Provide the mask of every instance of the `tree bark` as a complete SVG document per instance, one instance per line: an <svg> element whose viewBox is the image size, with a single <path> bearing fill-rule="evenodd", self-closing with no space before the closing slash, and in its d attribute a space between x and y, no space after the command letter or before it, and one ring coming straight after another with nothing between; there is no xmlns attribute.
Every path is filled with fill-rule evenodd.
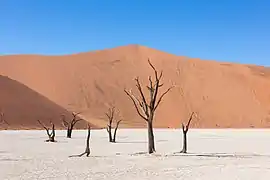
<svg viewBox="0 0 270 180"><path fill-rule="evenodd" d="M116 131L115 129L114 134L112 141L114 144L116 141Z"/></svg>
<svg viewBox="0 0 270 180"><path fill-rule="evenodd" d="M109 142L113 142L111 131L109 133Z"/></svg>
<svg viewBox="0 0 270 180"><path fill-rule="evenodd" d="M187 153L187 131L184 131L183 129L183 147L181 153Z"/></svg>
<svg viewBox="0 0 270 180"><path fill-rule="evenodd" d="M154 139L153 126L152 122L148 122L148 153L150 154L155 152L155 146Z"/></svg>
<svg viewBox="0 0 270 180"><path fill-rule="evenodd" d="M72 130L73 129L69 128L67 130L67 138L71 138L72 134Z"/></svg>
<svg viewBox="0 0 270 180"><path fill-rule="evenodd" d="M52 124L52 130L50 138L50 142L55 142L55 126L56 125Z"/></svg>
<svg viewBox="0 0 270 180"><path fill-rule="evenodd" d="M86 149L85 151L87 158L90 154L90 137L91 129L89 124L88 126L88 133L86 143Z"/></svg>
<svg viewBox="0 0 270 180"><path fill-rule="evenodd" d="M122 120L118 120L120 121L117 121L116 126L114 130L113 142L115 143L116 141L116 136L119 125Z"/></svg>
<svg viewBox="0 0 270 180"><path fill-rule="evenodd" d="M108 139L109 137L109 142L113 142L112 135L111 129L112 130L111 126L108 126L107 128L108 136L109 134Z"/></svg>

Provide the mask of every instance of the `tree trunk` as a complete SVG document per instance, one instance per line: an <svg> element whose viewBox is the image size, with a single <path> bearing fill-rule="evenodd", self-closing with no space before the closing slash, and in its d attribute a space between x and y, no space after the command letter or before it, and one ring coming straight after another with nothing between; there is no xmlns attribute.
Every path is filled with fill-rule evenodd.
<svg viewBox="0 0 270 180"><path fill-rule="evenodd" d="M187 131L183 131L183 147L181 153L187 153Z"/></svg>
<svg viewBox="0 0 270 180"><path fill-rule="evenodd" d="M116 141L116 137L117 129L115 127L114 134L112 141L113 142L115 143Z"/></svg>
<svg viewBox="0 0 270 180"><path fill-rule="evenodd" d="M55 142L55 135L54 130L48 137L49 137L49 139L45 141L48 142Z"/></svg>
<svg viewBox="0 0 270 180"><path fill-rule="evenodd" d="M91 133L90 125L87 126L89 126L88 129L88 133L86 143L86 149L85 151L87 158L90 154L90 131Z"/></svg>
<svg viewBox="0 0 270 180"><path fill-rule="evenodd" d="M54 136L50 136L48 140L46 141L49 142L55 142L55 140Z"/></svg>
<svg viewBox="0 0 270 180"><path fill-rule="evenodd" d="M67 138L71 138L72 130L73 129L69 128L67 130Z"/></svg>
<svg viewBox="0 0 270 180"><path fill-rule="evenodd" d="M154 137L153 128L152 121L149 121L148 124L148 151L150 155L152 153L155 152L155 148Z"/></svg>
<svg viewBox="0 0 270 180"><path fill-rule="evenodd" d="M108 128L109 140L109 142L113 142L112 135L111 128Z"/></svg>
<svg viewBox="0 0 270 180"><path fill-rule="evenodd" d="M109 142L113 142L112 135L110 131L109 136Z"/></svg>

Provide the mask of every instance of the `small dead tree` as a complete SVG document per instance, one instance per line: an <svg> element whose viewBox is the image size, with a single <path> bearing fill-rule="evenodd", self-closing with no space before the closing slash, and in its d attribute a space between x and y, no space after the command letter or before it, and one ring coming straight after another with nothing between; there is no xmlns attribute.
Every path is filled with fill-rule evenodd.
<svg viewBox="0 0 270 180"><path fill-rule="evenodd" d="M135 108L139 116L146 121L148 129L148 153L150 154L154 152L155 152L155 145L154 141L153 124L154 116L157 108L165 95L172 89L172 87L168 88L165 92L164 91L158 99L159 88L163 86L164 85L160 81L163 75L163 71L161 71L159 75L156 69L152 64L148 58L148 62L154 72L154 79L155 77L154 83L151 76L149 76L148 81L149 79L149 84L147 87L148 90L150 95L148 103L138 77L136 78L135 78L137 90L139 91L140 96L139 98L135 97L130 89L129 93L125 88L125 92L129 97L132 101Z"/></svg>
<svg viewBox="0 0 270 180"><path fill-rule="evenodd" d="M71 138L73 129L76 124L77 123L82 120L84 120L80 118L79 120L77 117L80 113L72 113L73 118L69 121L66 120L65 115L62 115L62 122L63 126L67 129L67 138Z"/></svg>
<svg viewBox="0 0 270 180"><path fill-rule="evenodd" d="M91 127L89 122L88 124L88 133L86 141L86 147L85 152L81 153L83 154L68 156L71 157L81 157L86 154L87 158L90 154L90 137Z"/></svg>
<svg viewBox="0 0 270 180"><path fill-rule="evenodd" d="M115 107L111 107L110 109L109 107L109 112L105 113L108 119L107 131L109 136L109 142L111 142L115 143L116 141L116 135L119 125L122 120L118 120L116 123L116 125L114 129L114 133L112 136L112 130L113 126L112 128L113 121L115 117Z"/></svg>
<svg viewBox="0 0 270 180"><path fill-rule="evenodd" d="M0 125L5 124L3 123L8 124L8 123L5 119L4 114L5 113L1 111L0 114Z"/></svg>
<svg viewBox="0 0 270 180"><path fill-rule="evenodd" d="M45 129L49 139L45 141L48 142L56 142L55 139L55 126L53 122L51 120L50 123L52 125L52 129L50 133L50 128L46 127L40 120L37 120L40 125Z"/></svg>
<svg viewBox="0 0 270 180"><path fill-rule="evenodd" d="M194 112L191 113L188 123L186 124L188 125L184 125L184 123L182 123L183 139L183 146L181 151L179 152L182 153L187 153L187 135L189 128L191 122L193 118Z"/></svg>

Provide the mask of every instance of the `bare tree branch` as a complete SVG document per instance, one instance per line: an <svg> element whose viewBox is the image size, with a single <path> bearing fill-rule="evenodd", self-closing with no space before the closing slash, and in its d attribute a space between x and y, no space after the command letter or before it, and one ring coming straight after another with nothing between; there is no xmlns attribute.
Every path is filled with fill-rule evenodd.
<svg viewBox="0 0 270 180"><path fill-rule="evenodd" d="M185 126L183 122L182 125L182 130L185 131Z"/></svg>
<svg viewBox="0 0 270 180"><path fill-rule="evenodd" d="M78 120L77 117L80 113L81 112L76 113L72 112L72 114L73 118L69 121L66 121L65 115L62 115L62 122L63 126L67 129L67 138L71 138L73 129L77 122L78 123L80 121L84 120L80 118Z"/></svg>
<svg viewBox="0 0 270 180"><path fill-rule="evenodd" d="M45 126L40 120L37 120L40 125L46 130L48 135L50 135L49 131L50 129Z"/></svg>
<svg viewBox="0 0 270 180"><path fill-rule="evenodd" d="M122 120L118 120L120 121L117 121L116 127L117 129L120 123L121 121L122 123Z"/></svg>
<svg viewBox="0 0 270 180"><path fill-rule="evenodd" d="M113 142L116 142L116 135L119 125L122 120L118 120L120 121L117 121L116 126L114 132Z"/></svg>
<svg viewBox="0 0 270 180"><path fill-rule="evenodd" d="M188 131L191 121L193 118L194 112L192 112L190 116L189 120L186 126L186 130Z"/></svg>
<svg viewBox="0 0 270 180"><path fill-rule="evenodd" d="M72 112L72 113L74 120L80 113L81 115L81 112L77 112L77 113Z"/></svg>
<svg viewBox="0 0 270 180"><path fill-rule="evenodd" d="M74 125L80 121L85 120L83 119L78 119L73 121L72 122L72 126L76 126Z"/></svg>
<svg viewBox="0 0 270 180"><path fill-rule="evenodd" d="M112 126L112 122L114 117L115 107L114 106L110 108L109 108L108 112L105 113L108 119L107 131L109 135L109 142L112 142L113 141L111 132Z"/></svg>
<svg viewBox="0 0 270 180"><path fill-rule="evenodd" d="M153 109L156 110L162 100L162 99L173 87L173 86L169 88L160 96L160 97L157 103L156 104L155 108Z"/></svg>
<svg viewBox="0 0 270 180"><path fill-rule="evenodd" d="M48 142L55 142L55 126L53 122L51 120L50 123L52 125L52 129L50 134L50 129L43 124L40 120L37 120L40 125L45 129L49 139L45 141Z"/></svg>
<svg viewBox="0 0 270 180"><path fill-rule="evenodd" d="M110 108L109 107L109 112L107 112L105 113L107 117L109 119L110 125L112 121L113 120L115 111L115 107L114 106Z"/></svg>
<svg viewBox="0 0 270 180"><path fill-rule="evenodd" d="M61 115L62 119L62 125L66 128L68 128L69 124L65 119L65 115Z"/></svg>
<svg viewBox="0 0 270 180"><path fill-rule="evenodd" d="M135 107L137 112L141 118L142 118L146 121L148 121L148 119L144 116L142 115L138 108L138 106L135 100L133 99L135 98L132 94L125 90L123 91L129 96L133 103Z"/></svg>
<svg viewBox="0 0 270 180"><path fill-rule="evenodd" d="M144 105L145 106L144 109L147 113L148 111L148 107L145 96L144 96L141 85L139 81L139 78L138 77L135 79L137 83L137 85L136 85L140 93L142 100L143 104L142 102L142 107Z"/></svg>
<svg viewBox="0 0 270 180"><path fill-rule="evenodd" d="M163 71L161 71L159 76L158 77L158 73L156 69L150 61L150 59L148 59L148 62L150 66L151 66L154 71L155 77L155 87L152 88L150 93L151 95L150 107L153 109L155 109L156 100L159 88L159 87L164 86L162 85L164 84L160 85L160 79L161 79L163 75Z"/></svg>
<svg viewBox="0 0 270 180"><path fill-rule="evenodd" d="M158 79L158 74L156 69L150 61L149 57L148 59L148 62L151 67L154 71L156 79ZM162 70L161 72L161 77L162 75ZM159 80L161 78L160 76Z"/></svg>

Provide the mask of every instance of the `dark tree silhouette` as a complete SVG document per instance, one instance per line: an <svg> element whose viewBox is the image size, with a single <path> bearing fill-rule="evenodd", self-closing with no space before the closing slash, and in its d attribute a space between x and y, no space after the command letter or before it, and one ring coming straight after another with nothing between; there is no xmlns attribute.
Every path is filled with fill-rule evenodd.
<svg viewBox="0 0 270 180"><path fill-rule="evenodd" d="M37 120L40 125L45 129L49 139L45 141L48 142L56 142L55 139L55 126L53 122L51 120L50 123L52 125L52 129L50 133L50 129L43 124L40 120Z"/></svg>
<svg viewBox="0 0 270 180"><path fill-rule="evenodd" d="M114 133L112 136L112 127L113 129L112 125L115 118L115 107L111 107L111 109L110 107L107 113L105 113L108 119L107 131L109 136L109 142L111 142L115 143L116 141L116 135L119 125L122 120L118 120L116 121L116 125L114 129Z"/></svg>
<svg viewBox="0 0 270 180"><path fill-rule="evenodd" d="M154 79L155 77L154 83L151 76L149 76L149 84L147 87L148 90L150 95L149 102L147 102L146 98L141 85L138 77L136 78L135 78L137 90L139 91L140 97L138 98L134 96L131 90L128 92L125 88L125 92L129 97L132 101L135 108L139 116L146 121L148 129L148 153L150 154L154 152L155 152L155 146L153 128L153 123L154 117L156 110L163 98L172 88L172 87L168 88L166 91L161 94L159 98L158 99L159 88L163 86L164 85L160 81L163 75L163 73L161 70L160 75L152 64L148 58L148 62L154 72Z"/></svg>
<svg viewBox="0 0 270 180"><path fill-rule="evenodd" d="M187 125L184 125L184 123L182 123L183 139L183 146L181 151L179 152L182 153L187 153L187 135L189 128L191 122L193 118L194 112L192 112L188 121Z"/></svg>
<svg viewBox="0 0 270 180"><path fill-rule="evenodd" d="M91 127L89 122L88 124L88 133L86 141L86 147L85 152L81 153L83 154L68 156L71 157L81 157L86 154L87 158L90 154L90 139Z"/></svg>
<svg viewBox="0 0 270 180"><path fill-rule="evenodd" d="M77 118L80 113L72 113L73 118L69 121L67 121L65 115L62 115L62 122L63 126L67 129L67 138L71 138L73 129L77 122L82 121L80 120L84 120L80 118L79 119Z"/></svg>

